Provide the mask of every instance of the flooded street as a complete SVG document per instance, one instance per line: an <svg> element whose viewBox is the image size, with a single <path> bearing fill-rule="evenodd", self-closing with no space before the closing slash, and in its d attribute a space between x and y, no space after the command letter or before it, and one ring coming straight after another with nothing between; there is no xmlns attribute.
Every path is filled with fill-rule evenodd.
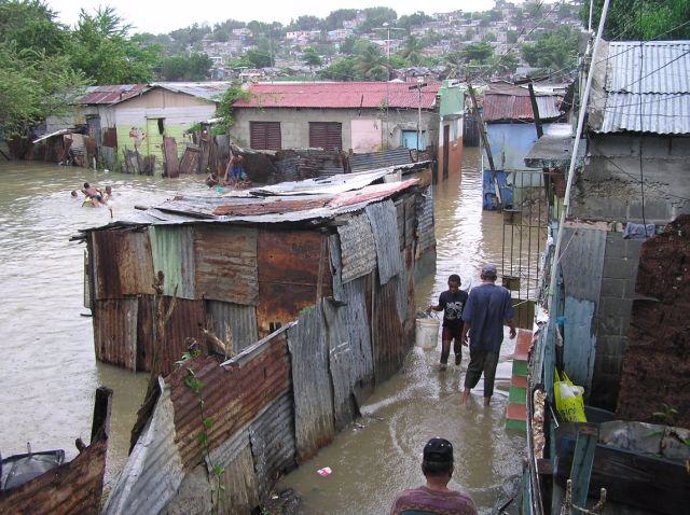
<svg viewBox="0 0 690 515"><path fill-rule="evenodd" d="M128 217L136 205L152 205L180 192L210 193L199 177L174 181L18 162L0 164L0 278L3 316L0 320L0 351L3 355L0 382L0 451L4 455L23 452L28 440L34 449L64 448L69 459L76 455L75 437L89 441L94 391L99 384L115 390L108 460L109 478L120 469L126 458L130 433L148 376L127 372L95 362L91 319L83 303L83 245L68 240L80 230ZM520 474L524 434L506 432L504 418L513 341L505 340L497 377L497 390L491 408L481 406L481 381L468 406L460 407L460 393L468 358L467 349L460 369L450 364L446 372L438 372L440 346L431 352L415 348L406 361L403 371L381 386L362 408L363 419L337 437L334 443L281 482L278 489L291 488L304 499L303 513L387 513L394 496L400 489L421 484L421 448L428 438L438 435L450 439L455 444L456 470L452 486L460 486L472 494L481 512L489 512L512 495L512 479ZM477 170L478 150L468 147L462 174L457 172L435 188L437 252L437 274L418 285L416 303L420 307L436 302L450 274L459 273L464 289L479 282L479 270L485 261L501 262L502 214L481 211L481 175ZM106 208L81 208L81 201L70 198L69 192L87 181L102 187L108 184L114 187L113 218ZM334 473L326 478L316 475L316 470L327 465Z"/></svg>
<svg viewBox="0 0 690 515"><path fill-rule="evenodd" d="M356 425L337 436L335 442L282 481L278 489L291 488L303 499L302 512L306 514L386 514L395 495L400 489L418 486L424 482L421 472L421 451L428 438L439 436L449 439L455 446L455 472L450 487L460 487L471 493L481 513L489 513L509 499L513 492L514 478L521 473L521 457L524 445L524 434L505 431L505 410L514 341L506 339L502 347L492 407L482 407L482 381L478 384L468 405L460 406L461 390L469 356L467 348L463 348L463 360L460 370L450 363L446 372L439 372L440 343L434 351L424 351L416 347L407 358L403 371L381 386L362 408L363 419ZM445 289L448 275L458 272L465 288L479 283L479 271L484 261L500 262L502 219L501 213L481 211L481 174L477 171L478 153L477 148L466 148L462 175L456 173L435 188L437 253L437 271L435 277L418 286L416 304L421 307L437 302L438 294ZM334 471L329 477L321 477L315 472L326 465Z"/></svg>

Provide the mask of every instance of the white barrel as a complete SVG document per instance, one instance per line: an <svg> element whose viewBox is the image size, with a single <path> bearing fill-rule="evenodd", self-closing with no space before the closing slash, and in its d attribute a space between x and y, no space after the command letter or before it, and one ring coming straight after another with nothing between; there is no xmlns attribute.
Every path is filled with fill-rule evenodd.
<svg viewBox="0 0 690 515"><path fill-rule="evenodd" d="M416 321L416 346L420 347L426 350L431 350L436 348L438 341L438 332L440 324L440 320L435 318L418 318Z"/></svg>

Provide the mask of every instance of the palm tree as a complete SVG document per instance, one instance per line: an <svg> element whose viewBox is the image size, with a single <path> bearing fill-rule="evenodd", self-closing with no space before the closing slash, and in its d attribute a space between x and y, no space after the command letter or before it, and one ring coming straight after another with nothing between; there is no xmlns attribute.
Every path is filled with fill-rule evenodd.
<svg viewBox="0 0 690 515"><path fill-rule="evenodd" d="M386 57L382 52L375 44L367 42L363 42L358 45L356 59L356 70L359 76L363 80L369 80L378 81L387 80L389 74L388 63Z"/></svg>
<svg viewBox="0 0 690 515"><path fill-rule="evenodd" d="M400 56L407 60L411 65L416 66L422 62L423 57L422 52L424 47L421 41L413 35L410 35L406 40L400 54Z"/></svg>

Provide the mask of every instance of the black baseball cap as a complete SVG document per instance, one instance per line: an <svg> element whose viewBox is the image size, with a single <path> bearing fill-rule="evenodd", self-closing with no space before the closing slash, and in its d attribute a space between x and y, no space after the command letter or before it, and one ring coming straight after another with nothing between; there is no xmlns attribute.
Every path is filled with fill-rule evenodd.
<svg viewBox="0 0 690 515"><path fill-rule="evenodd" d="M423 455L423 459L426 461L444 463L453 462L453 445L446 439L435 437L428 441L424 448Z"/></svg>

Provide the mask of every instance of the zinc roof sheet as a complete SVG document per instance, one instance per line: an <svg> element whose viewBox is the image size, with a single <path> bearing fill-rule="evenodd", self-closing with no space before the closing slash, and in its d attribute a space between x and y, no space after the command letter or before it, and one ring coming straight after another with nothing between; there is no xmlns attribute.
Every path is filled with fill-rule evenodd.
<svg viewBox="0 0 690 515"><path fill-rule="evenodd" d="M138 95L148 87L144 84L124 84L122 85L101 85L88 87L84 95L77 99L78 103L84 105L108 105Z"/></svg>
<svg viewBox="0 0 690 515"><path fill-rule="evenodd" d="M534 115L532 105L529 96L523 96L500 94L491 94L487 93L484 99L483 106L484 106L483 117L486 122L491 122L512 120L529 121L534 121ZM536 98L540 119L545 120L557 118L563 113L558 109L559 101L558 96L537 96Z"/></svg>
<svg viewBox="0 0 690 515"><path fill-rule="evenodd" d="M690 134L690 41L647 41L609 42L605 66L601 67L600 73L605 73L602 81L605 99L602 117L594 117L592 127L596 132L607 133L627 131L663 134ZM603 109L597 105L592 111Z"/></svg>
<svg viewBox="0 0 690 515"><path fill-rule="evenodd" d="M251 97L247 100L239 100L233 106L237 108L331 108L340 109L379 108L385 104L387 97L389 108L418 109L420 102L417 89L413 89L416 83L376 82L316 82L308 83L286 82L258 83L250 86ZM440 83L429 83L421 89L421 108L426 110L435 108L437 95L440 88Z"/></svg>

